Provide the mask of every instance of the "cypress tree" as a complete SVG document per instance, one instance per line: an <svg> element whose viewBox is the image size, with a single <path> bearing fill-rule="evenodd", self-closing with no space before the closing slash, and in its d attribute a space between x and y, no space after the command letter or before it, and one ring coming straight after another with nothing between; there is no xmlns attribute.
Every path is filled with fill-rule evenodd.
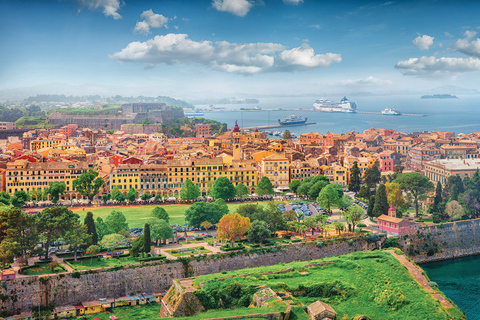
<svg viewBox="0 0 480 320"><path fill-rule="evenodd" d="M149 253L151 250L151 240L150 227L148 223L146 223L144 227L143 233L144 241L144 252Z"/></svg>
<svg viewBox="0 0 480 320"><path fill-rule="evenodd" d="M354 162L350 171L350 181L348 185L348 189L353 192L357 193L360 189L360 184L361 180L360 175L360 171L358 167L357 161L354 161Z"/></svg>
<svg viewBox="0 0 480 320"><path fill-rule="evenodd" d="M87 234L91 235L92 237L92 241L91 239L92 245L97 245L98 241L98 235L96 230L95 223L93 217L93 213L91 212L87 212L87 214L84 220L84 223L87 227Z"/></svg>
<svg viewBox="0 0 480 320"><path fill-rule="evenodd" d="M367 211L367 215L370 217L373 217L373 210L375 203L375 196L372 195L370 198L368 205Z"/></svg>
<svg viewBox="0 0 480 320"><path fill-rule="evenodd" d="M386 192L386 188L384 184L380 184L377 190L375 198L375 204L373 210L373 216L378 217L383 214L387 215L389 207L388 204Z"/></svg>
<svg viewBox="0 0 480 320"><path fill-rule="evenodd" d="M436 192L434 200L433 209L436 212L438 212L438 207L439 205L442 201L442 186L439 180L437 183L436 190Z"/></svg>

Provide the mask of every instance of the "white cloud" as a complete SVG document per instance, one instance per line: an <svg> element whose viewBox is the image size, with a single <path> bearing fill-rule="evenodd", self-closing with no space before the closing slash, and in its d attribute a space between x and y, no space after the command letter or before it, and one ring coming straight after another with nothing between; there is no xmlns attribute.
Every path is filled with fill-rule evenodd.
<svg viewBox="0 0 480 320"><path fill-rule="evenodd" d="M120 14L117 12L120 8L121 5L120 0L73 0L79 3L80 9L80 10L85 7L86 7L90 10L94 11L100 9L98 8L103 8L103 12L107 17L110 16L117 20L118 19L122 18Z"/></svg>
<svg viewBox="0 0 480 320"><path fill-rule="evenodd" d="M167 23L169 20L168 18L160 14L155 14L152 9L144 11L141 15L141 18L145 19L142 21L138 21L134 29L134 33L139 33L146 34L150 33L150 28L159 28L163 27L163 26L167 28Z"/></svg>
<svg viewBox="0 0 480 320"><path fill-rule="evenodd" d="M455 42L452 47L452 49L456 51L461 52L469 56L471 56L480 57L480 39L478 38L474 40L473 39L476 35L477 33L473 31L468 31L468 29L465 33L465 37L464 39L460 39Z"/></svg>
<svg viewBox="0 0 480 320"><path fill-rule="evenodd" d="M247 14L253 5L253 3L247 0L213 0L212 5L216 10L220 11L227 12L243 17Z"/></svg>
<svg viewBox="0 0 480 320"><path fill-rule="evenodd" d="M372 76L362 79L349 79L343 80L338 83L341 85L389 85L393 84L393 82L389 80L384 80L376 78Z"/></svg>
<svg viewBox="0 0 480 320"><path fill-rule="evenodd" d="M427 77L432 76L453 74L469 72L480 71L480 59L472 58L455 58L445 57L437 58L433 56L428 57L424 56L418 58L411 58L407 60L398 62L395 67L401 71L405 75L414 75Z"/></svg>
<svg viewBox="0 0 480 320"><path fill-rule="evenodd" d="M429 48L433 43L434 37L428 36L429 35L425 35L417 37L411 42L416 46L417 46L422 50L428 50Z"/></svg>
<svg viewBox="0 0 480 320"><path fill-rule="evenodd" d="M230 73L251 74L266 72L293 71L327 67L334 63L341 62L341 55L332 53L316 54L308 44L304 44L300 47L287 50L283 45L275 43L252 43L240 44L221 41L213 43L209 41L191 41L186 34L168 34L163 36L157 36L144 42L132 42L119 52L113 54L108 57L121 63L130 62L144 63L150 67L161 64L198 63L219 71Z"/></svg>
<svg viewBox="0 0 480 320"><path fill-rule="evenodd" d="M286 4L293 5L300 5L298 4L303 3L303 0L284 0L282 1Z"/></svg>

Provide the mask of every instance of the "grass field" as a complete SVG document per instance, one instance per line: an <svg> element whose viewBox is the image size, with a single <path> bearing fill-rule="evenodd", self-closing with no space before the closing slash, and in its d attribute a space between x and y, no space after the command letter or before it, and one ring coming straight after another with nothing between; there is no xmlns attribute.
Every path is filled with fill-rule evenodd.
<svg viewBox="0 0 480 320"><path fill-rule="evenodd" d="M89 259L83 259L76 262L70 260L69 263L74 269L79 270L87 270L95 268L109 267L122 265L126 265L139 262L136 258L129 256L125 257L118 258L103 258L97 259L98 258Z"/></svg>
<svg viewBox="0 0 480 320"><path fill-rule="evenodd" d="M195 284L203 283L207 301L209 296L217 303L223 296L234 288L238 291L247 292L254 286L265 284L277 292L304 292L295 298L305 305L309 305L318 299L331 305L338 314L337 319L350 319L359 315L366 315L372 319L466 319L458 307L445 309L413 279L406 269L389 252L379 251L372 252L358 252L337 257L327 258L318 261L330 261L334 263L321 267L303 268L304 262L296 262L272 266L239 270L218 274L213 274L201 276L195 279ZM260 273L283 270L293 266L294 271L278 274L260 275ZM213 279L226 277L230 275L234 275L247 274L249 276L228 278L222 281L208 281ZM304 316L299 314L299 319Z"/></svg>
<svg viewBox="0 0 480 320"><path fill-rule="evenodd" d="M100 216L103 220L114 210L122 212L125 216L130 228L143 227L150 216L152 211L157 205L151 205L153 206L121 207L101 207L84 211L80 210L75 210L80 216L81 221L83 221L88 211L91 211L94 215L95 220ZM167 205L161 206L166 210L169 215L170 219L169 223L172 224L185 225L185 212L191 205ZM245 203L235 203L233 204L228 204L230 212L234 212L239 206ZM260 205L266 206L268 202L259 202Z"/></svg>
<svg viewBox="0 0 480 320"><path fill-rule="evenodd" d="M22 274L25 275L38 275L49 274L53 273L48 263L46 264L41 264L37 265L34 267L23 270L22 269ZM67 271L63 266L59 265L58 266L54 268L54 273L64 272Z"/></svg>

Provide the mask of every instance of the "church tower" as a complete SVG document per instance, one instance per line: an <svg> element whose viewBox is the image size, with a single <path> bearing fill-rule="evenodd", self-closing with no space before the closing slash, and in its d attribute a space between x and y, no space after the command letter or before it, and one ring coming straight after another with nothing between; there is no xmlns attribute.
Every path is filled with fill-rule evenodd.
<svg viewBox="0 0 480 320"><path fill-rule="evenodd" d="M236 120L236 122L233 131L233 137L234 141L233 146L233 160L238 161L236 160L240 160L241 156L240 141L240 130Z"/></svg>

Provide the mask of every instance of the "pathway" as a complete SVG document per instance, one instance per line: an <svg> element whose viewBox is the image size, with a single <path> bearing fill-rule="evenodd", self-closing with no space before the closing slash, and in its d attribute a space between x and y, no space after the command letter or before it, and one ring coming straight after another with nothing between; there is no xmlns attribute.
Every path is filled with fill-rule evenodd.
<svg viewBox="0 0 480 320"><path fill-rule="evenodd" d="M166 256L168 260L175 260L179 258L179 257L173 255L165 251L168 251L166 250L178 249L182 249L202 246L211 252L206 254L208 255L222 253L222 252L219 247L215 247L208 244L208 242L196 242L198 243L174 244L169 244L168 247L158 248L153 248L157 254L162 254Z"/></svg>
<svg viewBox="0 0 480 320"><path fill-rule="evenodd" d="M435 291L432 287L428 285L428 282L426 278L422 273L421 269L417 267L409 261L408 261L404 255L399 255L394 252L394 250L385 250L390 253L402 263L406 267L409 272L420 285L436 299L441 303L444 308L449 308L454 306L440 294Z"/></svg>

